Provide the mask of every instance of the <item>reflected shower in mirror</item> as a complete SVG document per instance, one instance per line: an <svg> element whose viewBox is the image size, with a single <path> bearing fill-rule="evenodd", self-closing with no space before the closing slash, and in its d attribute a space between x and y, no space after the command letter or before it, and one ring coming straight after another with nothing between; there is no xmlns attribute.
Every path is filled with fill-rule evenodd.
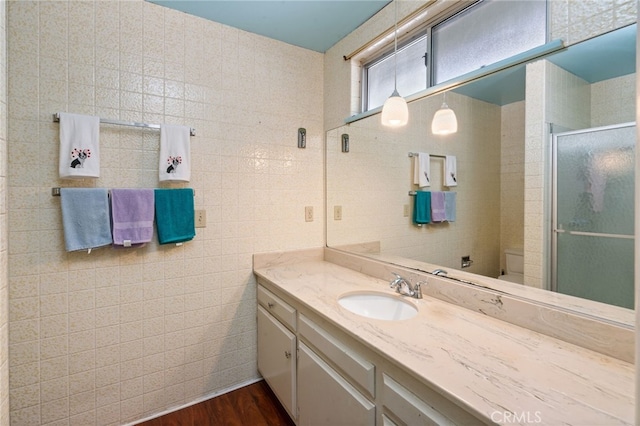
<svg viewBox="0 0 640 426"><path fill-rule="evenodd" d="M552 226L551 132L565 132L633 122L635 118L635 24L569 47L544 59L512 67L452 89L447 94L447 102L458 117L458 133L441 137L430 132L431 119L443 100L441 92L409 103L411 121L405 128L392 130L381 127L378 116L371 116L327 132L327 245L394 263L425 270L441 266L455 275L455 270L516 282L543 289L552 289L553 265L564 261L553 257ZM414 198L410 191L456 192L456 220L417 226L413 220ZM430 153L430 186L420 188L414 184L413 158L408 153ZM444 156L456 156L458 185L449 188L444 181ZM568 292L573 295L629 307L612 299L602 300L585 293ZM343 154L341 147L342 134L349 134L350 151ZM341 206L342 215L338 221L334 216L335 206ZM462 269L466 255L472 260Z"/></svg>

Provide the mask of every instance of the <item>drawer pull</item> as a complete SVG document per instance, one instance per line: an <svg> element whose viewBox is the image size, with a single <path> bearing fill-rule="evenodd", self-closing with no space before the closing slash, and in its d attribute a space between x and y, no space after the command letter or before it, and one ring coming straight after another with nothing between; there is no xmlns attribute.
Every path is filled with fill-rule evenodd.
<svg viewBox="0 0 640 426"><path fill-rule="evenodd" d="M286 351L285 349L284 353L286 358L289 359L291 358L291 353L290 351Z"/></svg>
<svg viewBox="0 0 640 426"><path fill-rule="evenodd" d="M270 309L272 309L275 305L274 303L268 302L267 304Z"/></svg>

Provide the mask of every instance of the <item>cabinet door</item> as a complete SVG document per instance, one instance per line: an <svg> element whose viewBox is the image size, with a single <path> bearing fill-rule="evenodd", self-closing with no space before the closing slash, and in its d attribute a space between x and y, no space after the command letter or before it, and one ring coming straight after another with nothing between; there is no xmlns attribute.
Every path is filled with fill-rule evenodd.
<svg viewBox="0 0 640 426"><path fill-rule="evenodd" d="M351 426L360 425L375 425L375 405L368 400L308 347L300 341L299 346L298 371L298 389L299 425L323 425L332 426L347 425Z"/></svg>
<svg viewBox="0 0 640 426"><path fill-rule="evenodd" d="M258 330L258 369L280 401L294 420L295 418L296 396L296 337L291 332L265 310L262 306L258 306L257 326Z"/></svg>

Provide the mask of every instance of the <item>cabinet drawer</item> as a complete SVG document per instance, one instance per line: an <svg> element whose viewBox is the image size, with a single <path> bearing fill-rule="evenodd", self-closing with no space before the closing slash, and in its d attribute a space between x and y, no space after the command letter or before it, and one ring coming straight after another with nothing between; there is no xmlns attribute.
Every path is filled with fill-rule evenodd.
<svg viewBox="0 0 640 426"><path fill-rule="evenodd" d="M455 426L455 423L438 411L432 406L418 397L413 393L385 374L383 374L383 380L384 384L383 391L383 403L385 410L385 414L389 412L404 423L408 425L422 425Z"/></svg>
<svg viewBox="0 0 640 426"><path fill-rule="evenodd" d="M375 366L369 362L346 345L338 340L308 318L301 314L299 320L299 333L303 337L321 353L335 364L356 383L368 392L369 396L375 396Z"/></svg>
<svg viewBox="0 0 640 426"><path fill-rule="evenodd" d="M295 319L296 313L295 309L261 285L258 285L258 292L257 297L259 304L265 308L266 310L277 318L292 330L296 331L296 323Z"/></svg>

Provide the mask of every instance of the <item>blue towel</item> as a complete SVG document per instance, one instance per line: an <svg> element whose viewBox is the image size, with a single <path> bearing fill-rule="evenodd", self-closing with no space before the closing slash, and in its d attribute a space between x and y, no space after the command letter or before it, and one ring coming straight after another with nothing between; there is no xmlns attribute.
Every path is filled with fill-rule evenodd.
<svg viewBox="0 0 640 426"><path fill-rule="evenodd" d="M414 203L413 222L416 224L426 224L430 223L431 219L431 193L427 191L417 191L415 196Z"/></svg>
<svg viewBox="0 0 640 426"><path fill-rule="evenodd" d="M112 241L109 210L108 191L103 188L61 188L60 192L65 244L67 251L72 251L90 249L110 245Z"/></svg>
<svg viewBox="0 0 640 426"><path fill-rule="evenodd" d="M445 219L450 222L454 222L456 219L456 192L444 192L445 202Z"/></svg>
<svg viewBox="0 0 640 426"><path fill-rule="evenodd" d="M445 222L445 197L443 192L439 191L435 191L431 193L431 216L433 222Z"/></svg>
<svg viewBox="0 0 640 426"><path fill-rule="evenodd" d="M194 196L193 189L189 188L181 189L155 189L155 213L159 244L179 243L192 240L195 236L194 209Z"/></svg>

